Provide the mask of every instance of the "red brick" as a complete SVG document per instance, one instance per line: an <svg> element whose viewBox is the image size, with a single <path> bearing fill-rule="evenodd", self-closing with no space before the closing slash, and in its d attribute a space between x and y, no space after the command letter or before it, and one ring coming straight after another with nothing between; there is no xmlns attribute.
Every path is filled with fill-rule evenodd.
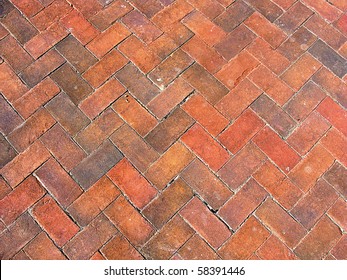
<svg viewBox="0 0 347 280"><path fill-rule="evenodd" d="M164 118L171 110L188 96L194 89L182 78L178 78L148 104L148 109L156 115L160 119Z"/></svg>
<svg viewBox="0 0 347 280"><path fill-rule="evenodd" d="M224 96L229 92L228 89L213 76L205 70L199 64L195 63L184 72L182 76L189 83L204 96L207 101L214 105Z"/></svg>
<svg viewBox="0 0 347 280"><path fill-rule="evenodd" d="M52 1L51 5L47 6L42 10L30 19L30 20L35 26L38 30L43 31L45 30L51 25L57 21L65 15L69 13L72 8L70 4L65 0L54 0L56 1Z"/></svg>
<svg viewBox="0 0 347 280"><path fill-rule="evenodd" d="M260 0L262 1L256 0L247 0L247 2L255 8L261 13L270 21L272 22L282 14L282 10L275 4L272 1L268 0Z"/></svg>
<svg viewBox="0 0 347 280"><path fill-rule="evenodd" d="M11 224L15 220L30 207L44 195L45 193L44 189L40 186L34 177L30 176L19 185L11 192L0 201L0 216L3 222L7 225Z"/></svg>
<svg viewBox="0 0 347 280"><path fill-rule="evenodd" d="M110 109L109 109L104 112L82 131L75 137L75 141L88 153L90 153L97 149L111 134L123 124L123 122L119 116Z"/></svg>
<svg viewBox="0 0 347 280"><path fill-rule="evenodd" d="M304 0L303 2L307 4L307 5L311 7L315 10L323 17L327 20L331 22L335 21L341 15L341 11L340 11L330 3L323 0Z"/></svg>
<svg viewBox="0 0 347 280"><path fill-rule="evenodd" d="M268 238L270 234L264 226L252 215L233 236L218 250L218 254L222 256L223 259L248 259L264 242Z"/></svg>
<svg viewBox="0 0 347 280"><path fill-rule="evenodd" d="M33 59L11 35L9 35L0 41L0 53L3 59L5 59L8 63L15 71L16 72L20 72L32 63Z"/></svg>
<svg viewBox="0 0 347 280"><path fill-rule="evenodd" d="M216 136L228 125L229 121L225 118L211 105L201 95L197 94L190 98L187 102L182 105L183 109L203 126L212 136Z"/></svg>
<svg viewBox="0 0 347 280"><path fill-rule="evenodd" d="M247 218L261 203L267 197L267 193L255 180L251 179L231 198L231 199L224 204L222 208L218 212L221 218L234 230L240 226Z"/></svg>
<svg viewBox="0 0 347 280"><path fill-rule="evenodd" d="M313 186L318 178L333 164L334 158L322 145L317 145L297 166L293 169L289 175L289 177L293 182L305 192L309 191L309 188Z"/></svg>
<svg viewBox="0 0 347 280"><path fill-rule="evenodd" d="M347 28L346 26L347 22L347 18L346 14L343 14L340 18L335 24L337 28L338 28L340 32L344 34L346 37L347 35Z"/></svg>
<svg viewBox="0 0 347 280"><path fill-rule="evenodd" d="M89 0L71 0L70 2L72 3L74 7L78 9L84 16L84 17L88 18L94 15L100 11L103 7L100 2L101 1Z"/></svg>
<svg viewBox="0 0 347 280"><path fill-rule="evenodd" d="M343 164L347 166L346 154L347 152L346 150L347 140L345 136L335 129L331 129L324 138L322 138L321 142L326 149L336 158Z"/></svg>
<svg viewBox="0 0 347 280"><path fill-rule="evenodd" d="M183 24L179 22L176 22L174 23L168 27L165 28L165 33L173 40L175 44L179 46L182 45L195 35L194 34L194 33L184 25Z"/></svg>
<svg viewBox="0 0 347 280"><path fill-rule="evenodd" d="M93 185L89 190L84 193L73 202L67 209L71 216L77 221L80 226L86 226L102 211L115 199L117 198L120 192L110 180L105 175Z"/></svg>
<svg viewBox="0 0 347 280"><path fill-rule="evenodd" d="M54 241L58 246L62 246L68 242L79 230L78 226L73 223L73 222L50 196L46 196L38 202L32 210L32 213L34 217L42 227ZM59 223L56 222L59 221Z"/></svg>
<svg viewBox="0 0 347 280"><path fill-rule="evenodd" d="M194 120L179 107L177 107L172 113L155 127L145 138L146 142L150 144L156 151L160 153L164 153L188 128L194 123Z"/></svg>
<svg viewBox="0 0 347 280"><path fill-rule="evenodd" d="M220 258L203 239L196 234L187 241L177 252L178 256L183 260L215 260Z"/></svg>
<svg viewBox="0 0 347 280"><path fill-rule="evenodd" d="M246 51L242 51L238 56L228 62L221 70L217 72L215 76L221 81L230 89L232 89L240 83L252 70L258 66L259 62L252 56Z"/></svg>
<svg viewBox="0 0 347 280"><path fill-rule="evenodd" d="M347 178L347 170L340 163L336 162L334 164L329 171L325 173L324 177L326 181L330 184L339 192L344 196L347 196L347 187L345 183L345 182Z"/></svg>
<svg viewBox="0 0 347 280"><path fill-rule="evenodd" d="M188 67L193 63L193 59L190 56L180 49L178 49L173 53L166 59L155 68L148 76L160 89L163 89Z"/></svg>
<svg viewBox="0 0 347 280"><path fill-rule="evenodd" d="M60 90L57 85L49 77L45 79L24 95L13 103L13 105L23 118L27 119L38 109L56 95L60 92Z"/></svg>
<svg viewBox="0 0 347 280"><path fill-rule="evenodd" d="M218 138L221 143L230 151L235 154L245 145L251 140L256 133L264 126L264 122L254 113L250 110L246 110L240 117L235 120L235 122L222 132Z"/></svg>
<svg viewBox="0 0 347 280"><path fill-rule="evenodd" d="M258 88L251 82L247 79L246 79L240 83L228 94L224 97L216 104L216 108L225 116L230 119L235 119L254 101L257 97L261 95L262 91Z"/></svg>
<svg viewBox="0 0 347 280"><path fill-rule="evenodd" d="M153 41L159 37L163 32L158 28L149 20L143 15L139 12L135 10L132 11L122 18L122 22L139 38L147 44L151 43Z"/></svg>
<svg viewBox="0 0 347 280"><path fill-rule="evenodd" d="M319 180L315 186L311 188L309 192L299 201L291 211L291 213L296 220L297 220L308 229L312 228L313 226L321 217L333 204L337 199L338 195L332 187L327 183L323 180Z"/></svg>
<svg viewBox="0 0 347 280"><path fill-rule="evenodd" d="M236 56L239 52L251 43L256 38L255 34L250 31L245 25L241 24L241 25L237 27L232 31L219 43L215 45L216 50L226 59L229 60Z"/></svg>
<svg viewBox="0 0 347 280"><path fill-rule="evenodd" d="M104 212L107 216L112 222L132 244L136 247L142 246L146 243L153 233L153 229L149 222L145 220L137 210L121 195L117 200L110 205Z"/></svg>
<svg viewBox="0 0 347 280"><path fill-rule="evenodd" d="M26 149L34 142L51 127L55 124L55 120L49 113L46 109L42 108L31 116L23 125L19 127L10 134L9 134L8 138L12 145L20 152L24 151Z"/></svg>
<svg viewBox="0 0 347 280"><path fill-rule="evenodd" d="M271 71L263 65L261 65L248 76L251 81L262 89L269 96L277 103L282 106L294 95L294 91L292 90L280 79Z"/></svg>
<svg viewBox="0 0 347 280"><path fill-rule="evenodd" d="M302 259L320 259L329 252L331 248L335 245L342 235L338 227L325 215L316 225L313 229L296 248L294 251L296 255Z"/></svg>
<svg viewBox="0 0 347 280"><path fill-rule="evenodd" d="M296 1L297 0L273 0L274 4L275 3L279 6L286 10L292 6Z"/></svg>
<svg viewBox="0 0 347 280"><path fill-rule="evenodd" d="M270 161L266 161L253 175L253 176L266 190L268 192L286 209L291 209L297 202L301 197L303 193L298 187L293 184L290 180L286 178L284 174L279 171Z"/></svg>
<svg viewBox="0 0 347 280"><path fill-rule="evenodd" d="M299 90L314 73L320 68L321 64L311 56L308 54L306 54L303 56L290 67L281 77L284 81L294 89Z"/></svg>
<svg viewBox="0 0 347 280"><path fill-rule="evenodd" d="M52 49L46 53L34 62L22 72L21 77L30 87L33 87L43 80L48 74L52 72L60 66L66 61L56 50Z"/></svg>
<svg viewBox="0 0 347 280"><path fill-rule="evenodd" d="M12 0L13 4L15 5L29 18L36 14L42 9L44 8L41 3L37 0Z"/></svg>
<svg viewBox="0 0 347 280"><path fill-rule="evenodd" d="M209 205L214 209L220 208L229 198L233 194L212 172L199 160L197 159L189 165L183 172L181 175L182 177L199 196Z"/></svg>
<svg viewBox="0 0 347 280"><path fill-rule="evenodd" d="M142 211L143 215L153 224L154 224L156 228L160 229L180 208L190 200L193 195L192 191L186 183L182 179L178 179L169 186L156 198Z"/></svg>
<svg viewBox="0 0 347 280"><path fill-rule="evenodd" d="M6 63L2 63L1 65L0 63L0 90L9 101L9 102L13 102L15 101L23 95L27 90L27 88L16 75Z"/></svg>
<svg viewBox="0 0 347 280"><path fill-rule="evenodd" d="M222 13L224 11L224 7L220 4L219 4L217 0L202 0L204 1L198 0L189 0L189 3L211 20L212 20Z"/></svg>
<svg viewBox="0 0 347 280"><path fill-rule="evenodd" d="M255 12L243 23L252 30L259 36L261 37L270 44L273 48L277 48L287 37L285 33L279 28L275 25L270 22L260 14L257 12Z"/></svg>
<svg viewBox="0 0 347 280"><path fill-rule="evenodd" d="M228 34L212 22L202 14L199 12L195 11L186 16L182 21L182 23L186 25L190 30L194 32L194 34L204 41L207 45L212 47L214 45L222 40Z"/></svg>
<svg viewBox="0 0 347 280"><path fill-rule="evenodd" d="M130 164L128 160L123 159L116 165L107 173L108 176L117 186L129 199L133 204L136 208L142 209L156 196L157 192L155 188L151 186L147 180Z"/></svg>
<svg viewBox="0 0 347 280"><path fill-rule="evenodd" d="M300 158L296 152L287 145L285 141L284 141L275 133L268 127L266 127L259 133L257 135L253 140L256 145L261 149L280 167L283 172L288 173L300 160Z"/></svg>
<svg viewBox="0 0 347 280"><path fill-rule="evenodd" d="M228 228L215 216L213 214L199 199L195 197L180 211L181 216L207 241L213 248L217 248L223 244L230 236L231 234Z"/></svg>
<svg viewBox="0 0 347 280"><path fill-rule="evenodd" d="M347 11L347 1L345 0L331 0L330 3L336 7L343 11Z"/></svg>
<svg viewBox="0 0 347 280"><path fill-rule="evenodd" d="M15 150L6 138L1 133L0 136L0 168L4 167L5 165L13 159L14 159L17 154L17 153Z"/></svg>
<svg viewBox="0 0 347 280"><path fill-rule="evenodd" d="M220 169L228 160L230 156L227 151L206 132L201 126L196 124L184 134L181 138L182 141L195 153L213 170L216 171Z"/></svg>
<svg viewBox="0 0 347 280"><path fill-rule="evenodd" d="M157 152L146 143L141 137L136 134L136 132L126 125L124 125L116 131L110 138L114 144L118 147L131 163L141 172L146 171L151 164L157 160L159 156Z"/></svg>
<svg viewBox="0 0 347 280"><path fill-rule="evenodd" d="M258 209L256 212L256 216L281 240L290 248L295 247L299 242L306 234L306 229L297 222L284 210L269 197Z"/></svg>
<svg viewBox="0 0 347 280"><path fill-rule="evenodd" d="M296 260L297 258L293 252L284 244L277 238L273 235L268 239L266 240L262 246L258 249L257 254L259 257L265 260Z"/></svg>
<svg viewBox="0 0 347 280"><path fill-rule="evenodd" d="M323 117L314 111L290 136L287 140L288 144L292 146L299 154L303 155L307 153L314 145L326 132L330 127L330 126Z"/></svg>
<svg viewBox="0 0 347 280"><path fill-rule="evenodd" d="M192 236L193 236L194 232L184 220L178 215L177 215L168 223L143 247L142 251L146 258L150 259L161 260L168 259Z"/></svg>
<svg viewBox="0 0 347 280"><path fill-rule="evenodd" d="M334 222L338 224L340 227L342 231L346 231L347 227L347 218L345 214L347 210L347 205L346 201L341 198L340 197L330 209L328 212L328 214Z"/></svg>
<svg viewBox="0 0 347 280"><path fill-rule="evenodd" d="M7 135L11 132L23 122L19 115L17 113L10 105L2 95L0 95L0 130L2 134Z"/></svg>
<svg viewBox="0 0 347 280"><path fill-rule="evenodd" d="M81 188L77 184L64 170L54 159L50 159L35 172L35 176L39 181L55 198L63 207L69 206L82 192Z"/></svg>
<svg viewBox="0 0 347 280"><path fill-rule="evenodd" d="M46 233L42 232L38 235L23 249L26 254L33 260L66 260L66 258L61 252L54 244L50 238L48 237Z"/></svg>
<svg viewBox="0 0 347 280"><path fill-rule="evenodd" d="M131 95L126 94L121 97L114 103L112 107L131 127L142 136L144 136L156 126L157 122L155 118L144 108L142 107L140 103L135 100Z"/></svg>
<svg viewBox="0 0 347 280"><path fill-rule="evenodd" d="M117 79L129 90L129 92L141 102L146 105L156 96L158 95L160 91L156 86L152 84L150 80L144 75L131 63L129 63L118 72L116 74Z"/></svg>
<svg viewBox="0 0 347 280"><path fill-rule="evenodd" d="M107 218L103 213L96 217L93 221L71 240L64 246L63 251L67 255L69 259L73 259L78 260L88 259L110 239L117 231L117 230Z"/></svg>
<svg viewBox="0 0 347 280"><path fill-rule="evenodd" d="M103 57L105 54L131 34L129 30L123 25L120 23L116 23L96 37L86 46L93 54L99 58Z"/></svg>
<svg viewBox="0 0 347 280"><path fill-rule="evenodd" d="M328 97L318 106L317 111L324 117L336 128L346 136L347 136L347 127L346 123L347 117L347 113L338 104L334 102L331 98Z"/></svg>
<svg viewBox="0 0 347 280"><path fill-rule="evenodd" d="M105 30L107 28L114 22L121 17L126 14L133 9L126 1L122 0L116 0L93 16L94 17L89 18L89 21L93 23L97 28L101 30Z"/></svg>
<svg viewBox="0 0 347 280"><path fill-rule="evenodd" d="M266 157L253 143L247 144L244 148L226 164L224 166L219 172L220 177L226 182L231 189L235 190L247 180L252 174L254 172L258 169L261 164L265 161Z"/></svg>
<svg viewBox="0 0 347 280"><path fill-rule="evenodd" d="M154 54L151 50L138 39L133 35L119 45L118 49L134 63L139 69L145 73L147 73L150 71L160 63L160 58Z"/></svg>
<svg viewBox="0 0 347 280"><path fill-rule="evenodd" d="M152 165L150 167L145 174L145 177L155 185L158 189L162 189L178 174L193 160L193 155L186 147L179 143L176 143L173 145Z"/></svg>
<svg viewBox="0 0 347 280"><path fill-rule="evenodd" d="M8 194L12 191L12 189L5 181L1 175L0 177L0 200L2 199Z"/></svg>
<svg viewBox="0 0 347 280"><path fill-rule="evenodd" d="M63 18L60 21L71 33L77 39L84 45L85 45L96 37L99 33L100 32L81 15L78 11L74 9L68 14Z"/></svg>
<svg viewBox="0 0 347 280"><path fill-rule="evenodd" d="M122 84L115 79L111 79L104 84L80 103L79 107L90 119L94 119L98 115L125 92L126 90Z"/></svg>
<svg viewBox="0 0 347 280"><path fill-rule="evenodd" d="M196 36L192 38L186 43L182 46L182 49L186 52L205 68L211 73L214 73L221 69L222 67L226 62L214 49L208 46L201 40Z"/></svg>
<svg viewBox="0 0 347 280"><path fill-rule="evenodd" d="M97 63L86 71L83 76L94 88L98 88L102 84L111 76L120 69L127 63L127 59L122 56L118 51L114 49L106 55Z"/></svg>
<svg viewBox="0 0 347 280"><path fill-rule="evenodd" d="M346 252L347 244L347 240L346 235L343 235L339 242L338 242L334 248L331 253L333 254L334 258L335 259L342 260L346 260L347 258Z"/></svg>
<svg viewBox="0 0 347 280"><path fill-rule="evenodd" d="M4 167L1 169L2 174L7 181L11 187L14 187L20 183L20 182L37 168L50 157L49 153L42 143L38 140L32 144L29 148L15 158Z"/></svg>
<svg viewBox="0 0 347 280"><path fill-rule="evenodd" d="M290 65L290 61L284 56L275 50L273 50L269 44L260 38L258 38L246 49L254 56L266 66L277 75L281 73Z"/></svg>
<svg viewBox="0 0 347 280"><path fill-rule="evenodd" d="M133 247L125 237L118 233L118 234L113 237L101 250L101 251L105 257L109 260L142 260L143 258L141 254Z"/></svg>
<svg viewBox="0 0 347 280"><path fill-rule="evenodd" d="M162 59L164 59L178 47L178 45L170 36L165 33L152 42L148 44L148 46L156 55Z"/></svg>
<svg viewBox="0 0 347 280"><path fill-rule="evenodd" d="M284 106L284 110L294 119L298 121L304 120L314 109L325 97L325 93L315 84L310 81Z"/></svg>

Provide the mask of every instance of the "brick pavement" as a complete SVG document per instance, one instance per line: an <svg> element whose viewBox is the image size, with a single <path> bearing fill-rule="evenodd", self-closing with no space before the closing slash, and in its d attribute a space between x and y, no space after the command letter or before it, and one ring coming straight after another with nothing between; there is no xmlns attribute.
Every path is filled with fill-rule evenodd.
<svg viewBox="0 0 347 280"><path fill-rule="evenodd" d="M0 0L0 169L0 259L346 259L347 133L347 0L341 0L82 0Z"/></svg>

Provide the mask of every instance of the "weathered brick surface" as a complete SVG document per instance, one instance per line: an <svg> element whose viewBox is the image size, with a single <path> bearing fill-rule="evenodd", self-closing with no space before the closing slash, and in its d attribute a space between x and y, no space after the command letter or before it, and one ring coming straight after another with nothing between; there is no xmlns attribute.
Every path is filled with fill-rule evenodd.
<svg viewBox="0 0 347 280"><path fill-rule="evenodd" d="M347 135L347 0L91 0L8 0L0 2L0 259L135 259L253 259L346 259Z"/></svg>

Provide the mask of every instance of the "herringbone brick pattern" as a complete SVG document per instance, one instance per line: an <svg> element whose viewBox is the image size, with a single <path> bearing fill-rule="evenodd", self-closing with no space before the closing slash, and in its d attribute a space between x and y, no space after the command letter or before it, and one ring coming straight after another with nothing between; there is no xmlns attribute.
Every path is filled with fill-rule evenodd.
<svg viewBox="0 0 347 280"><path fill-rule="evenodd" d="M347 170L347 112L347 0L36 0L0 0L0 169L0 255L3 259L347 259L347 254Z"/></svg>

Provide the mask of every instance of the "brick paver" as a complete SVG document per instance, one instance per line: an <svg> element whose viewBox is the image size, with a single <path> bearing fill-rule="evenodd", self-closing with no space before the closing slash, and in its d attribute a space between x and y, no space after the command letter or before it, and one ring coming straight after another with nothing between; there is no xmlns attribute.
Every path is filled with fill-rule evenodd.
<svg viewBox="0 0 347 280"><path fill-rule="evenodd" d="M129 0L0 0L0 259L307 259L347 259L347 196L347 6L344 0L157 0L151 1Z"/></svg>

